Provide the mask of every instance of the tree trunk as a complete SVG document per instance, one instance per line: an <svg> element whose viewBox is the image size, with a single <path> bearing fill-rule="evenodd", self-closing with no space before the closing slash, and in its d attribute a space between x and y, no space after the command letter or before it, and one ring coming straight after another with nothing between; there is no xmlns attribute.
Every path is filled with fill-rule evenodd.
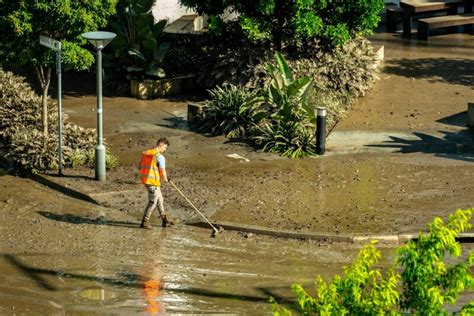
<svg viewBox="0 0 474 316"><path fill-rule="evenodd" d="M36 70L38 78L42 91L41 95L42 107L42 125L43 129L44 143L46 143L49 137L48 116L48 93L51 77L51 67L46 68L46 74L45 74L43 66L36 66Z"/></svg>
<svg viewBox="0 0 474 316"><path fill-rule="evenodd" d="M276 51L280 51L281 52L283 45L283 29L285 26L284 8L283 7L284 5L282 0L277 0L275 4L275 14L277 22L274 26L273 32L274 36L274 42Z"/></svg>

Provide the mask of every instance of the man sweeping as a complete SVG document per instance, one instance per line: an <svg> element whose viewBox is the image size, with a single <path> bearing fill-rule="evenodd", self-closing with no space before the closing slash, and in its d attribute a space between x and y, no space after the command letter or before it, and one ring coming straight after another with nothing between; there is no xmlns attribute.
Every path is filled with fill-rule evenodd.
<svg viewBox="0 0 474 316"><path fill-rule="evenodd" d="M152 228L149 222L151 215L158 205L159 214L162 220L162 227L166 227L175 224L166 216L164 209L163 196L160 188L161 180L168 183L168 179L166 171L166 162L163 154L167 149L169 145L169 141L165 138L160 138L154 148L142 152L139 166L140 176L140 182L145 185L145 187L148 193L148 202L145 209L142 221L140 226L141 228L150 229Z"/></svg>

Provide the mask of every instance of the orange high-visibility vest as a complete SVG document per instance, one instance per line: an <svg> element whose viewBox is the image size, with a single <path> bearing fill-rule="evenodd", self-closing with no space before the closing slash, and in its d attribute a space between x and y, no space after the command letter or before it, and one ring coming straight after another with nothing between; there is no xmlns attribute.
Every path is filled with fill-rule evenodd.
<svg viewBox="0 0 474 316"><path fill-rule="evenodd" d="M156 186L160 186L160 176L159 169L157 166L157 162L156 157L159 152L155 149L150 149L141 153L141 157L140 164L140 183L144 184Z"/></svg>

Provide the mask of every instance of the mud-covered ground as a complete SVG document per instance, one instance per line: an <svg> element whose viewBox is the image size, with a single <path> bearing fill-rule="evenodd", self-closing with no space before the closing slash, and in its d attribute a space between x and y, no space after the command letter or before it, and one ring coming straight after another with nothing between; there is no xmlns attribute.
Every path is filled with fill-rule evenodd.
<svg viewBox="0 0 474 316"><path fill-rule="evenodd" d="M55 181L88 194L103 205L131 214L139 221L147 197L138 182L136 167L140 152L153 145L158 137L165 136L172 142L166 154L169 176L197 207L216 220L264 226L277 229L318 232L385 233L415 232L425 228L435 215L444 217L458 208L468 208L474 204L472 196L474 167L472 163L473 143L465 139L458 143L446 141L446 146L440 147L449 150L445 155L426 153L415 150L401 153L387 152L385 146L407 146L396 142L368 146L361 153L356 149L350 154L333 153L330 146L327 156L292 160L259 152L243 143L232 143L221 137L208 137L190 131L185 121L186 104L160 101L139 101L128 99L117 100L109 99L106 103L109 118L107 142L111 151L120 156L121 166L109 172L105 184L93 180L94 169L85 168L66 171L66 177L50 177ZM176 217L184 220L193 218L194 213L185 200L168 184L163 184L167 209ZM69 101L67 107L71 119L85 125L93 121L94 112L85 110L89 107ZM227 157L234 152L246 158L248 162ZM133 106L133 115L140 116L132 119L129 109Z"/></svg>
<svg viewBox="0 0 474 316"><path fill-rule="evenodd" d="M165 136L172 142L166 155L170 177L200 209L217 220L301 231L375 233L409 232L421 230L436 216L445 217L456 209L473 207L474 132L465 126L467 102L473 102L474 67L473 42L468 34L435 35L427 42L406 39L380 31L372 37L373 45L384 45L385 58L380 75L372 90L359 100L331 134L327 143L327 154L323 157L290 160L259 152L243 143L230 141L222 137L208 137L190 130L186 120L187 104L185 99L144 101L127 98L104 98L104 126L108 149L120 158L121 166L108 174L108 181L102 184L92 180L94 172L90 169L65 170L68 177L54 180L89 194L103 205L128 213L139 221L146 197L137 180L136 168L140 152L154 145L157 138ZM96 127L95 96L78 97L74 94L65 97L63 103L65 111L73 122L89 127ZM168 185L163 185L167 207L176 218L187 219L193 217L192 208ZM230 154L239 154L250 161L226 158Z"/></svg>
<svg viewBox="0 0 474 316"><path fill-rule="evenodd" d="M341 273L341 265L348 265L355 256L359 246L348 244L330 244L269 238L255 235L224 232L210 239L210 230L184 225L151 231L140 229L133 216L65 196L30 180L4 175L0 177L0 315L86 315L90 314L113 315L190 313L194 314L225 313L248 315L264 315L271 311L267 300L270 295L282 300L294 300L289 288L293 282L300 282L312 291L314 276L322 273L327 280L335 273ZM379 265L386 266L394 258L394 249L382 248L384 256Z"/></svg>
<svg viewBox="0 0 474 316"><path fill-rule="evenodd" d="M216 220L257 225L280 229L323 232L390 233L415 232L423 228L435 216L443 216L459 208L472 207L472 200L469 195L474 189L474 184L471 180L474 172L474 166L462 165L439 166L434 162L430 164L420 156L402 157L383 154L348 155L337 157L293 161L285 160L237 162L225 157L216 157L214 163L183 161L172 154L174 148L170 147L168 158L171 178L197 207L210 215ZM124 166L108 174L110 183L102 186L103 193L90 192L91 196L105 206L126 212L139 220L146 200L145 192L137 182L135 168ZM183 219L193 218L193 211L185 201L168 183L162 186L166 201L166 206L174 216ZM71 187L90 188L91 179L78 180L73 177ZM91 170L82 170L90 175Z"/></svg>
<svg viewBox="0 0 474 316"><path fill-rule="evenodd" d="M0 178L0 315L87 315L92 314L111 315L213 314L266 315L270 313L268 299L271 295L281 302L295 302L289 287L295 282L303 284L308 291L314 294L314 277L319 274L328 281L354 259L361 245L288 240L226 231L211 239L209 230L186 225L176 225L170 228L157 228L152 231L139 229L134 217L123 212L98 206L62 195L33 181L3 174ZM394 248L385 248L381 243L382 260L375 266L386 269L393 261L395 253ZM464 293L452 310L458 310L472 298L472 293ZM464 244L464 251L471 251L474 245Z"/></svg>

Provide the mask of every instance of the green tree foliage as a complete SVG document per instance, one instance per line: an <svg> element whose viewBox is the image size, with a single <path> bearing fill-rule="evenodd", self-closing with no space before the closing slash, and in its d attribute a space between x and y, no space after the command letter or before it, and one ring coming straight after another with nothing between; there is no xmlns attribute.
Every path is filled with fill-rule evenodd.
<svg viewBox="0 0 474 316"><path fill-rule="evenodd" d="M458 259L455 263L447 264L448 254L457 259L461 254L461 246L455 239L461 232L471 228L472 209L466 210L457 210L455 214L450 215L446 224L438 217L431 223L429 234L420 234L418 239L398 248L398 256L396 260L403 272L399 275L391 267L384 275L378 270L371 267L381 259L380 252L375 248L373 243L365 246L350 267L344 269L344 276L335 276L330 283L325 283L319 275L316 279L317 296L313 297L300 284L293 284L292 289L297 297L297 307L302 314L337 315L399 315L404 311L419 315L443 315L448 313L443 308L445 303L455 304L460 292L466 289L474 289L474 279L470 272L474 263L474 252L469 253L464 261ZM278 305L273 298L270 298L274 315L292 315L290 311ZM474 310L474 300L463 307L461 311L461 315L471 315Z"/></svg>
<svg viewBox="0 0 474 316"><path fill-rule="evenodd" d="M472 215L472 210L463 211L459 210L454 214L450 215L446 224L439 218L435 218L431 224L429 234L421 234L416 242L412 241L398 249L398 262L405 268L402 273L403 291L401 302L401 308L418 314L427 315L444 314L443 305L447 303L455 303L459 293L468 288L474 289L474 279L470 273L470 269L474 263L474 252L470 253L466 261L448 265L445 260L448 255L457 259L461 254L461 246L455 239L459 233L471 228L469 221Z"/></svg>
<svg viewBox="0 0 474 316"><path fill-rule="evenodd" d="M82 47L87 42L79 36L84 32L94 31L107 25L107 20L115 11L116 0L37 0L33 1L27 0L0 0L0 32L2 36L0 44L0 60L11 68L17 66L30 65L34 67L42 90L42 115L43 135L46 141L48 137L48 110L47 99L48 91L51 80L51 71L55 61L55 52L39 44L39 36L42 35L56 39L62 43L63 58L62 62L65 69L86 70L93 64L94 58L90 52Z"/></svg>
<svg viewBox="0 0 474 316"><path fill-rule="evenodd" d="M240 26L247 34L250 39L257 41L269 41L274 44L277 50L281 49L284 44L303 44L315 38L325 39L334 45L339 45L359 34L366 35L371 33L380 20L380 13L384 6L384 0L297 0L293 1L277 0L234 1L228 0L181 0L181 3L196 10L200 14L204 13L212 16L211 27L222 22L216 17L222 14L226 9L239 15Z"/></svg>

